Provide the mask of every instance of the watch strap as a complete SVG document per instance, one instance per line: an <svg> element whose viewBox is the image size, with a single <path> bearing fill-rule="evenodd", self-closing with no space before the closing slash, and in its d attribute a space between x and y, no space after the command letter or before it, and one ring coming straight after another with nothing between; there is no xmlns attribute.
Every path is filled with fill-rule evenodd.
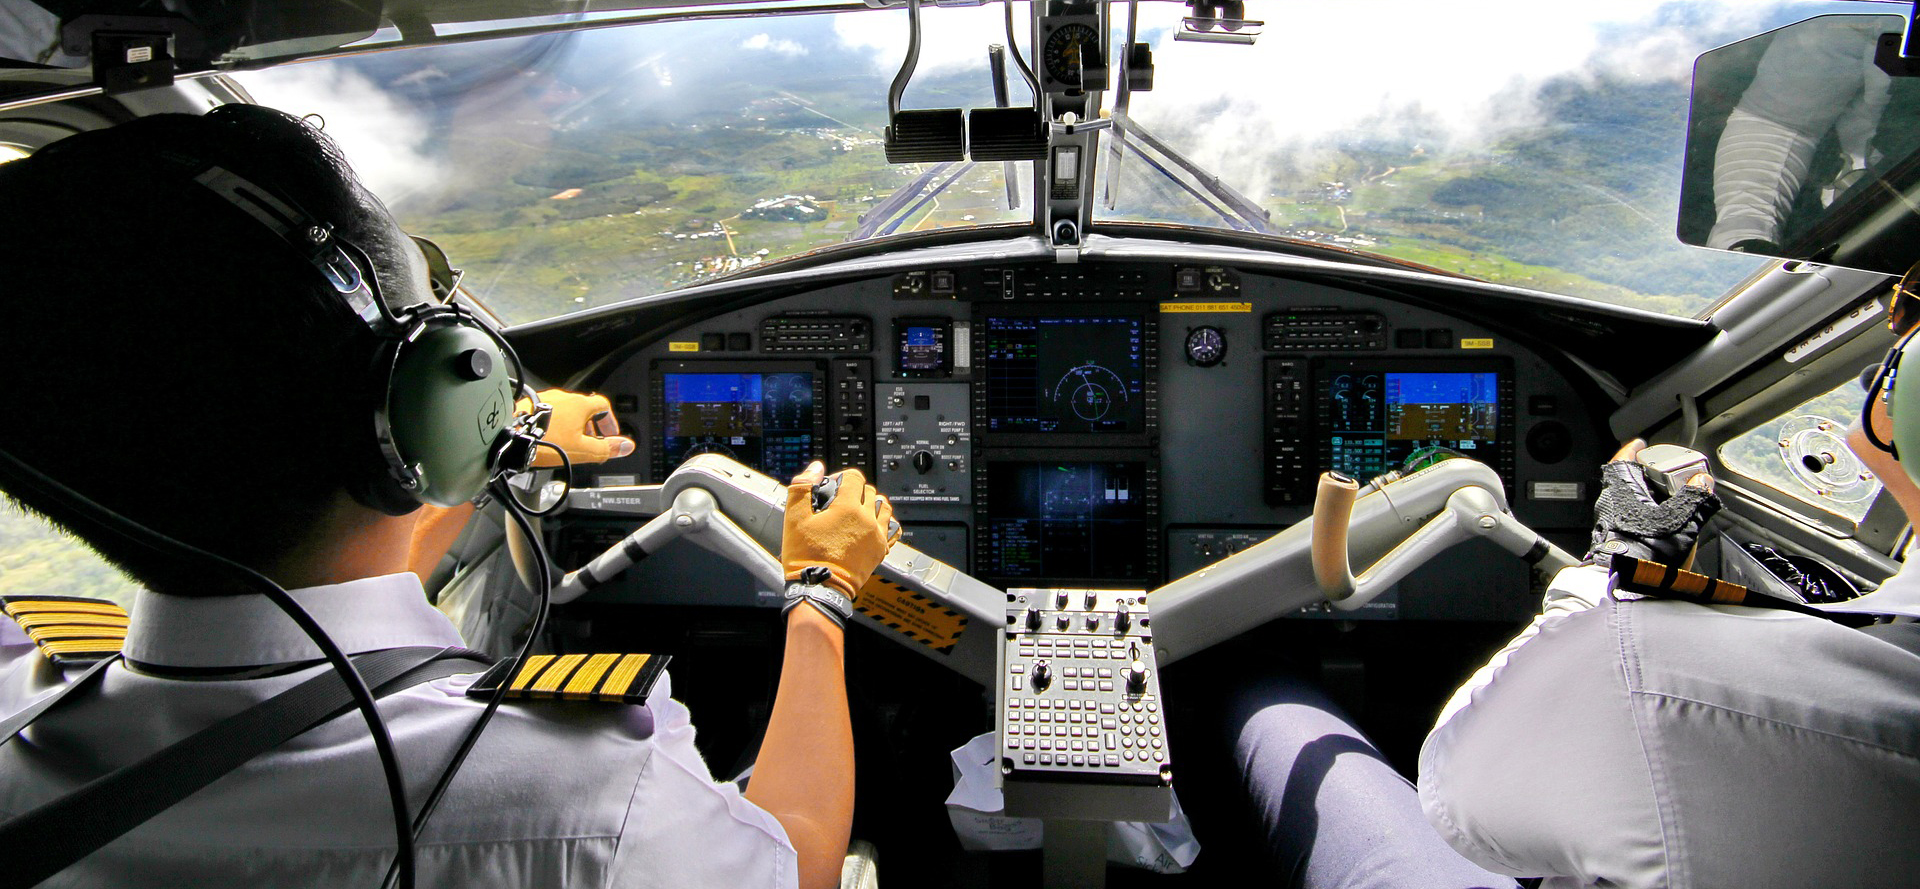
<svg viewBox="0 0 1920 889"><path fill-rule="evenodd" d="M810 602L843 629L851 617L853 610L851 599L834 587L800 580L788 582L785 592L785 602L782 609L782 616L802 602Z"/></svg>

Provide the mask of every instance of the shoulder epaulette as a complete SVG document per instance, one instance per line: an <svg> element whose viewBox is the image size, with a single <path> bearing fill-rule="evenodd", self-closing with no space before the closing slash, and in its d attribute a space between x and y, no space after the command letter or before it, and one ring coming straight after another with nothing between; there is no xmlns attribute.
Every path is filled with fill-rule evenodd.
<svg viewBox="0 0 1920 889"><path fill-rule="evenodd" d="M106 600L71 597L19 596L0 596L0 608L18 624L46 657L61 666L96 661L120 652L127 634L129 619L127 612L115 603Z"/></svg>
<svg viewBox="0 0 1920 889"><path fill-rule="evenodd" d="M522 661L510 658L496 664L468 689L467 695L478 698L490 697L507 676L506 699L595 701L607 703L643 704L671 657L664 655L606 653L600 654L533 655Z"/></svg>

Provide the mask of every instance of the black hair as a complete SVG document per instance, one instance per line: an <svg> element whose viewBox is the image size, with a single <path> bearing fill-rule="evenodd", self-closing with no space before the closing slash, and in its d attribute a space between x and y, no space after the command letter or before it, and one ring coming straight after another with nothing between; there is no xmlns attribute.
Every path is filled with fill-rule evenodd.
<svg viewBox="0 0 1920 889"><path fill-rule="evenodd" d="M405 301L410 289L398 251L410 249L382 205L358 184L337 147L311 124L272 109L233 104L201 116L161 115L71 137L0 170L0 374L22 394L0 438L0 447L107 507L163 533L256 568L272 565L302 543L355 474L380 470L372 437L370 369L378 342L301 253L191 177L204 165L220 166L294 203L370 254L389 301ZM73 532L150 589L182 595L225 593L212 578L185 576L165 559L90 530L54 501L8 490L20 504Z"/></svg>

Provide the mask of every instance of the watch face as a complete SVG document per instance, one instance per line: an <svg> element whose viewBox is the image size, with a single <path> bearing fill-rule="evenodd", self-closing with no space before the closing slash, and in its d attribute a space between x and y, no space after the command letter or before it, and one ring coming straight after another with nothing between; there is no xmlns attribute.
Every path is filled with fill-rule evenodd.
<svg viewBox="0 0 1920 889"><path fill-rule="evenodd" d="M1043 61L1047 74L1052 80L1065 85L1077 87L1081 85L1082 54L1089 51L1097 53L1099 49L1099 37L1094 28L1084 24L1075 23L1065 25L1052 32L1047 38L1043 51Z"/></svg>

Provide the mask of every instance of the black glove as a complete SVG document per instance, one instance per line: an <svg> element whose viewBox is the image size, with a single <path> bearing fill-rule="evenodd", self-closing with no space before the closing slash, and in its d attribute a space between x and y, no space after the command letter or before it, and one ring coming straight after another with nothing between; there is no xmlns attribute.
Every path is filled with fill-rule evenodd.
<svg viewBox="0 0 1920 889"><path fill-rule="evenodd" d="M1610 566L1611 556L1622 555L1679 567L1692 551L1702 527L1722 506L1719 497L1704 487L1689 485L1662 502L1657 502L1647 483L1646 471L1638 462L1623 460L1608 463L1602 469L1603 489L1596 503L1596 518L1587 559L1602 566Z"/></svg>

